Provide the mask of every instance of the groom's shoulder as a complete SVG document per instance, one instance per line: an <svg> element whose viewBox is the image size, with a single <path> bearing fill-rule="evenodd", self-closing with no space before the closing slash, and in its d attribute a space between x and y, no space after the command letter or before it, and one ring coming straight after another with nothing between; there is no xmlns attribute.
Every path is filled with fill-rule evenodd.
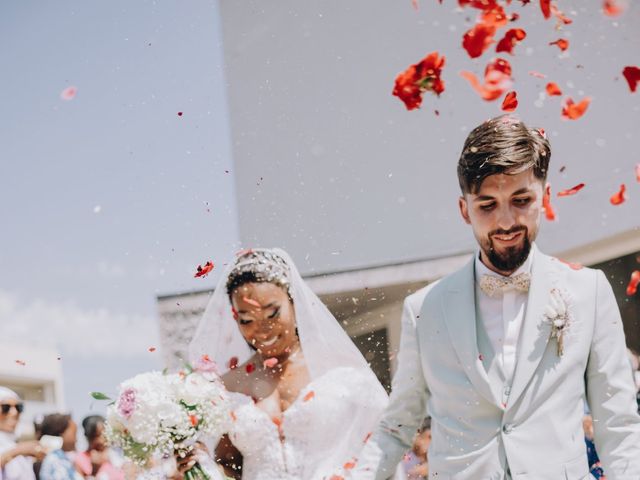
<svg viewBox="0 0 640 480"><path fill-rule="evenodd" d="M547 259L552 268L558 272L562 273L570 279L594 279L601 270L585 266L580 263L565 260L558 257L540 254Z"/></svg>
<svg viewBox="0 0 640 480"><path fill-rule="evenodd" d="M429 284L405 298L405 303L415 312L419 312L426 301L434 301L440 298L443 292L449 288L451 284L458 281L457 277L463 272L463 269L459 269Z"/></svg>
<svg viewBox="0 0 640 480"><path fill-rule="evenodd" d="M598 284L603 281L607 281L606 277L602 270L594 268L586 267L579 263L564 260L558 257L545 255L543 253L548 266L544 270L554 278L558 278L558 284L572 291L579 292L583 295L590 295L598 288Z"/></svg>
<svg viewBox="0 0 640 480"><path fill-rule="evenodd" d="M438 280L431 283L411 294L405 298L405 304L414 312L419 312L425 300L431 293L438 286L441 281L442 280Z"/></svg>

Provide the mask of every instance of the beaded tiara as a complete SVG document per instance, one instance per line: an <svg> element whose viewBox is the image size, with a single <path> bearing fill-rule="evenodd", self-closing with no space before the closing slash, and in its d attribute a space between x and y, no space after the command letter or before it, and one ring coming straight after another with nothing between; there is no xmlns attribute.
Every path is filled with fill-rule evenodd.
<svg viewBox="0 0 640 480"><path fill-rule="evenodd" d="M229 274L226 284L226 288L229 295L239 286L247 281L260 282L267 282L276 284L284 288L289 292L290 282L290 270L285 260L271 250L261 249L257 250L248 250L240 254L236 260L235 265Z"/></svg>

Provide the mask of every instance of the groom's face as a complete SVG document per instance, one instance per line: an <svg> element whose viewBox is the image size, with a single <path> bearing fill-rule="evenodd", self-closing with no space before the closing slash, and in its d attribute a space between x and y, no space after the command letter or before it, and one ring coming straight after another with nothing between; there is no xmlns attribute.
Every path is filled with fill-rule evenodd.
<svg viewBox="0 0 640 480"><path fill-rule="evenodd" d="M505 275L513 273L528 257L532 243L537 236L542 210L543 184L541 180L536 178L532 169L518 174L498 174L487 177L482 183L478 191L474 193L465 193L459 200L460 211L465 222L471 225L476 239L481 249L481 260L492 270Z"/></svg>

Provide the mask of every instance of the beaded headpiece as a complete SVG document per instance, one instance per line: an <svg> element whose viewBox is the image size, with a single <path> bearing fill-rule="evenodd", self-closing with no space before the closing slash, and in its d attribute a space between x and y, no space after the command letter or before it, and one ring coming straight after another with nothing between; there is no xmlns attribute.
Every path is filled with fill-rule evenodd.
<svg viewBox="0 0 640 480"><path fill-rule="evenodd" d="M284 259L272 251L260 249L261 250L248 250L240 254L237 259L235 265L228 276L226 284L227 293L230 295L236 288L244 283L253 282L267 282L276 284L284 288L289 292L290 282L290 271L289 267Z"/></svg>

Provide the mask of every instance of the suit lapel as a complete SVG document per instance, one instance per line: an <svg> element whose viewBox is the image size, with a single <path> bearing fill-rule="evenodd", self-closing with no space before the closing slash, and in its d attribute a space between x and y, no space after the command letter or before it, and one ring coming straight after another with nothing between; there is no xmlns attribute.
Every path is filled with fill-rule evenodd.
<svg viewBox="0 0 640 480"><path fill-rule="evenodd" d="M508 405L514 405L525 390L541 360L548 344L551 330L550 324L545 321L545 308L549 301L551 290L556 282L557 272L550 257L543 254L536 249L531 274L531 281L524 320L520 334L517 361Z"/></svg>
<svg viewBox="0 0 640 480"><path fill-rule="evenodd" d="M476 327L474 259L472 259L465 267L456 273L449 283L446 293L442 298L442 308L447 328L453 347L468 378L477 391L493 404L498 404L492 392L488 377L479 354Z"/></svg>

